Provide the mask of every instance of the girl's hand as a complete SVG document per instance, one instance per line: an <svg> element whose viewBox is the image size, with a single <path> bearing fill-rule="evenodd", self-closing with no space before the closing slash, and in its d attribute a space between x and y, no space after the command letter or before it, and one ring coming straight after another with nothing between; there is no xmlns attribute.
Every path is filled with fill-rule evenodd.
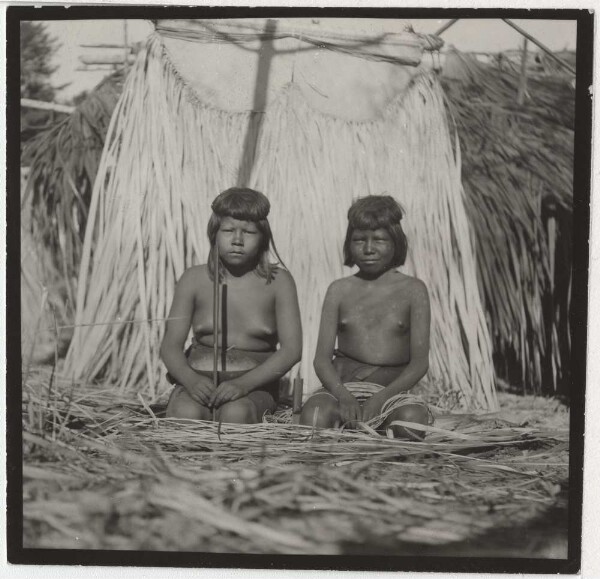
<svg viewBox="0 0 600 579"><path fill-rule="evenodd" d="M354 426L356 422L361 420L361 408L356 398L350 393L342 395L339 400L340 410L340 414L343 424L352 427Z"/></svg>
<svg viewBox="0 0 600 579"><path fill-rule="evenodd" d="M362 418L363 422L366 422L373 418L374 418L381 414L381 409L387 398L379 392L372 396L367 400L363 406L362 411Z"/></svg>
<svg viewBox="0 0 600 579"><path fill-rule="evenodd" d="M248 393L247 389L234 381L225 381L219 385L217 389L213 391L209 401L209 407L213 407L217 408L226 403L240 398L247 395Z"/></svg>
<svg viewBox="0 0 600 579"><path fill-rule="evenodd" d="M204 406L209 406L211 396L215 390L213 384L212 380L204 376L198 376L198 377L191 387L185 387L190 397L196 402Z"/></svg>

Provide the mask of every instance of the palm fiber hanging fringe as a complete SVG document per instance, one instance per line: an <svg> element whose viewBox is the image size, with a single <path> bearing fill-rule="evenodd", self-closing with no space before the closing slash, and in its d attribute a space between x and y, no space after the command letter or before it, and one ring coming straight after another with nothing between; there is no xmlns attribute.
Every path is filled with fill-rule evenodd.
<svg viewBox="0 0 600 579"><path fill-rule="evenodd" d="M303 326L304 350L301 371L310 392L319 386L312 369L321 306L328 284L351 271L342 265L342 246L346 225L346 211L355 197L371 194L391 194L407 209L403 223L409 242L409 257L403 271L421 278L429 287L432 309L430 369L428 379L466 409L496 409L490 341L477 286L474 252L463 202L458 144L449 134L441 89L434 75L418 74L404 93L393 100L378 119L361 122L344 120L315 111L293 83L286 86L264 114L225 112L203 104L174 68L158 34L153 36L133 67L111 121L93 193L79 279L75 331L66 361L66 375L75 379L117 380L121 391L140 391L154 400L169 388L158 353L176 282L188 266L206 262L209 248L205 233L213 197L236 182L247 128L261 133L253 159L245 159L250 173L248 185L264 192L273 204L270 219L279 252L297 282Z"/></svg>

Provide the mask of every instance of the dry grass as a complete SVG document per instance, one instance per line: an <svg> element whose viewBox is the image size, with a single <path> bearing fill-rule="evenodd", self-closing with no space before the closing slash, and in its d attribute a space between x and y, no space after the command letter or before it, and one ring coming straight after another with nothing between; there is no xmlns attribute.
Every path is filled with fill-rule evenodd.
<svg viewBox="0 0 600 579"><path fill-rule="evenodd" d="M336 554L353 551L358 544L363 552L376 552L384 545L398 554L414 552L415 546L441 547L472 539L497 526L524 524L556 503L560 490L565 490L568 470L568 414L554 402L535 398L539 412L526 408L529 424L509 423L501 415L451 415L437 418L438 431L429 433L424 442L404 442L362 432L320 430L289 424L230 425L156 418L159 407L114 395L108 387L51 382L47 372L33 374L24 391L24 539L26 547L202 551L211 552ZM551 414L556 421L546 428L535 419L546 421ZM508 414L514 415L515 399L509 397Z"/></svg>

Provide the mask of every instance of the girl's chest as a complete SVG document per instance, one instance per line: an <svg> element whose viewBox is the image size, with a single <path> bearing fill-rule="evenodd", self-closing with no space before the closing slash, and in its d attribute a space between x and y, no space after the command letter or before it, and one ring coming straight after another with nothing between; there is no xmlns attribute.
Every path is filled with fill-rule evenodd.
<svg viewBox="0 0 600 579"><path fill-rule="evenodd" d="M362 292L350 295L340 303L339 316L339 331L357 331L375 329L390 331L396 331L401 334L407 332L410 327L410 303L408 299L397 292L388 290L376 292Z"/></svg>
<svg viewBox="0 0 600 579"><path fill-rule="evenodd" d="M237 285L223 284L220 289L219 304L219 315L221 322L225 320L229 323L247 326L262 326L275 320L275 295L270 285L264 284L241 284ZM194 325L212 325L213 309L213 300L203 292L196 296L196 302L194 320Z"/></svg>

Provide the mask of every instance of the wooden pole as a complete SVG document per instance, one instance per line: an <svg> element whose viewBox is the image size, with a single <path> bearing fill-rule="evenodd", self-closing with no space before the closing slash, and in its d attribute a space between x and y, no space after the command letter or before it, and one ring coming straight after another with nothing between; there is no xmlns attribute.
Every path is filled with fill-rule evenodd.
<svg viewBox="0 0 600 579"><path fill-rule="evenodd" d="M218 386L218 362L219 358L218 345L219 315L219 257L218 248L215 242L213 256L213 338L213 386L215 390ZM213 406L212 413L213 422L215 420L216 412Z"/></svg>
<svg viewBox="0 0 600 579"><path fill-rule="evenodd" d="M574 75L576 75L576 71L568 64L558 57L548 48L513 22L507 19L502 20L522 35L537 46L563 67Z"/></svg>
<svg viewBox="0 0 600 579"><path fill-rule="evenodd" d="M517 98L517 102L519 106L523 106L527 84L527 66L528 42L527 38L523 38L523 45L521 57L521 65Z"/></svg>

